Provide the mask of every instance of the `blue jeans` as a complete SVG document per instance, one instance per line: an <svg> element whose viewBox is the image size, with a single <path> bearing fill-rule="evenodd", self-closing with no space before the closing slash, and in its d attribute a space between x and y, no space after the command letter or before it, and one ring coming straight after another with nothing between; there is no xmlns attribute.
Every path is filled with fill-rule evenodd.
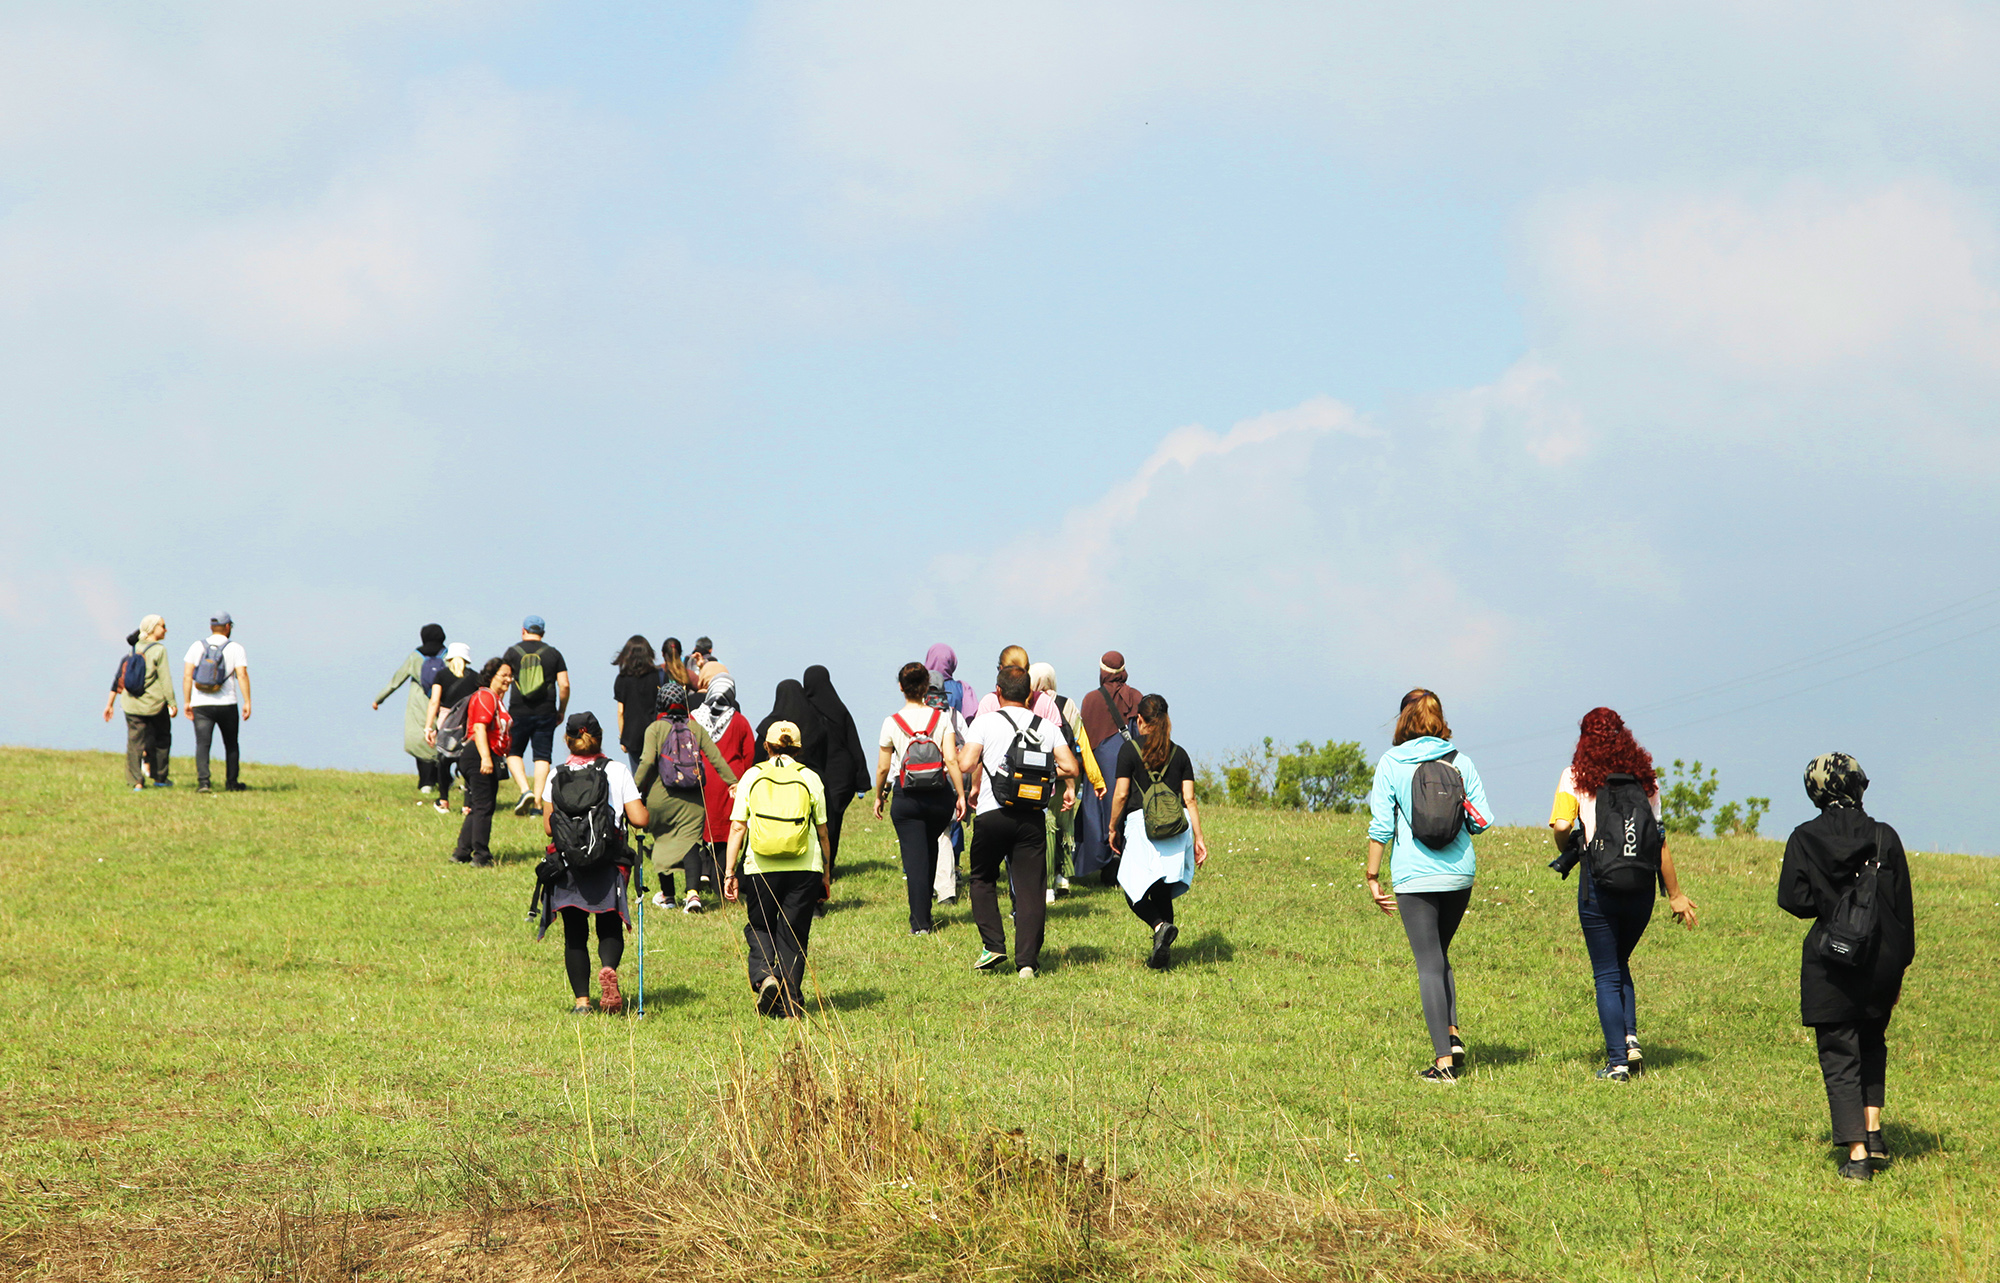
<svg viewBox="0 0 2000 1283"><path fill-rule="evenodd" d="M1594 888L1588 870L1580 870L1578 908L1581 927L1594 974L1597 1007L1606 1046L1608 1065L1627 1065L1626 1037L1636 1037L1636 997L1628 960L1650 923L1655 901L1654 890L1632 895L1611 895Z"/></svg>

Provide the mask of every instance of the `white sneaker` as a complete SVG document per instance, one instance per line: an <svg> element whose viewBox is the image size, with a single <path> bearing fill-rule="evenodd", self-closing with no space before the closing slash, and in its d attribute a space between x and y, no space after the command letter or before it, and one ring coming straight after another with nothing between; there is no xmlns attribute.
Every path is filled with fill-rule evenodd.
<svg viewBox="0 0 2000 1283"><path fill-rule="evenodd" d="M1045 891L1045 904L1053 905L1056 898L1056 891L1052 888Z"/></svg>
<svg viewBox="0 0 2000 1283"><path fill-rule="evenodd" d="M513 808L513 814L518 817L527 815L535 804L534 794L525 792L519 796Z"/></svg>
<svg viewBox="0 0 2000 1283"><path fill-rule="evenodd" d="M1054 890L1057 895L1067 895L1071 889L1071 885L1070 881L1066 876L1058 875L1055 881Z"/></svg>
<svg viewBox="0 0 2000 1283"><path fill-rule="evenodd" d="M1031 967L1022 967L1017 974L1020 979L1034 979L1037 974L1035 969Z"/></svg>
<svg viewBox="0 0 2000 1283"><path fill-rule="evenodd" d="M674 903L665 896L664 892L656 892L652 898L651 903L658 909L667 910L675 907Z"/></svg>
<svg viewBox="0 0 2000 1283"><path fill-rule="evenodd" d="M420 786L421 795L429 796L434 793L434 788L429 785Z"/></svg>
<svg viewBox="0 0 2000 1283"><path fill-rule="evenodd" d="M698 895L691 891L687 896L682 908L683 914L698 915L704 912L703 903Z"/></svg>

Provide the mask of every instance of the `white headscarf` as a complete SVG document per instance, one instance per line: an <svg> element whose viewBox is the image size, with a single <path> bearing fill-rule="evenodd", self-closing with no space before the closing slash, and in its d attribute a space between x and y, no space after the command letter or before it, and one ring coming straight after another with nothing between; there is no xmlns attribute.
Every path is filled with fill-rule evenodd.
<svg viewBox="0 0 2000 1283"><path fill-rule="evenodd" d="M733 678L722 672L711 678L707 687L705 700L691 712L691 716L709 735L711 740L718 742L738 711Z"/></svg>

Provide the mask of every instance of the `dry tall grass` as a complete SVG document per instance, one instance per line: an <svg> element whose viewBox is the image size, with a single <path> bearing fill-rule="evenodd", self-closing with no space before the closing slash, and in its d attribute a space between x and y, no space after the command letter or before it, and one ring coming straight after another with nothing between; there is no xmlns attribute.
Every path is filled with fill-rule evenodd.
<svg viewBox="0 0 2000 1283"><path fill-rule="evenodd" d="M575 1148L550 1156L548 1187L513 1207L469 1165L463 1187L472 1205L449 1214L293 1207L141 1225L51 1222L18 1232L5 1244L8 1261L23 1277L113 1279L247 1278L302 1283L368 1279L531 1280L565 1278L948 1280L1323 1279L1390 1280L1498 1277L1491 1235L1469 1222L1440 1223L1417 1208L1371 1209L1274 1190L1171 1187L1119 1168L1115 1135L1090 1157L1040 1151L1028 1136L942 1116L931 1106L921 1062L909 1056L870 1057L816 1022L798 1022L795 1039L776 1055L757 1057L741 1048L716 1092L706 1125L683 1142L642 1158L627 1133L594 1117Z"/></svg>

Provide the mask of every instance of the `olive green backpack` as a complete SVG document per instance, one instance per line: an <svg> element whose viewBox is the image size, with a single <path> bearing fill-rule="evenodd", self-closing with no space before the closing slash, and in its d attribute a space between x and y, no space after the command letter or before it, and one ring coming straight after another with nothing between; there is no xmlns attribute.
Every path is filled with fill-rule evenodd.
<svg viewBox="0 0 2000 1283"><path fill-rule="evenodd" d="M1156 777L1145 766L1142 752L1139 770L1145 772L1149 781L1142 790L1141 802L1145 833L1149 840L1156 842L1179 836L1188 830L1189 824L1181 796L1162 779ZM1168 761L1170 766L1173 752L1170 746Z"/></svg>

